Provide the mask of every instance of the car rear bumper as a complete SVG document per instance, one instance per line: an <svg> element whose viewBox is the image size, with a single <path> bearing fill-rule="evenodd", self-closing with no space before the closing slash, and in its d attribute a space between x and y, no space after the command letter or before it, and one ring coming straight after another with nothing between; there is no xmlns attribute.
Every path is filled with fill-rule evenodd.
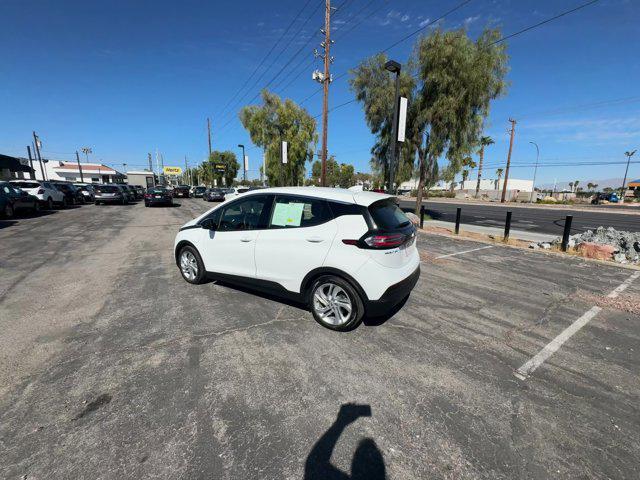
<svg viewBox="0 0 640 480"><path fill-rule="evenodd" d="M403 280L387 288L387 289L378 300L367 300L365 307L368 313L376 315L385 313L390 310L408 296L417 283L420 276L420 267L418 266L410 275Z"/></svg>
<svg viewBox="0 0 640 480"><path fill-rule="evenodd" d="M93 199L96 201L106 203L122 203L123 199L123 197L101 197L97 196Z"/></svg>

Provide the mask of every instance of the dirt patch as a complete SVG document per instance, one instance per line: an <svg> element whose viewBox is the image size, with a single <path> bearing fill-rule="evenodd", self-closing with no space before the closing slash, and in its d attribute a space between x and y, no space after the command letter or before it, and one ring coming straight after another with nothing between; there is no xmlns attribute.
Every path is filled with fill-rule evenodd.
<svg viewBox="0 0 640 480"><path fill-rule="evenodd" d="M628 295L621 295L616 298L610 298L582 291L578 291L575 296L584 301L598 306L602 308L607 308L619 310L638 315L640 315L640 300L634 296Z"/></svg>

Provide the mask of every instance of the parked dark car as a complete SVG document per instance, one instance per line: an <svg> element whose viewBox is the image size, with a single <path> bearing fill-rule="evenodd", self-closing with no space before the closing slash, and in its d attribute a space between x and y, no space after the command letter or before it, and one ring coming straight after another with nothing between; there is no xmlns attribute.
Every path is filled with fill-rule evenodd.
<svg viewBox="0 0 640 480"><path fill-rule="evenodd" d="M171 191L163 187L152 187L148 189L144 197L145 207L149 207L155 205L173 206L173 197Z"/></svg>
<svg viewBox="0 0 640 480"><path fill-rule="evenodd" d="M173 192L173 196L177 198L178 197L189 198L190 196L190 189L191 187L187 185L179 185L174 187Z"/></svg>
<svg viewBox="0 0 640 480"><path fill-rule="evenodd" d="M137 191L135 187L131 185L125 185L127 184L123 185L122 185L128 192L130 196L130 200L135 200L140 198Z"/></svg>
<svg viewBox="0 0 640 480"><path fill-rule="evenodd" d="M38 212L40 209L40 204L38 198L13 186L7 182L0 182L0 212L7 218L11 218L18 212L25 211Z"/></svg>
<svg viewBox="0 0 640 480"><path fill-rule="evenodd" d="M224 201L225 193L223 189L215 188L208 188L203 195L203 200L210 202L212 201L216 202L220 202Z"/></svg>
<svg viewBox="0 0 640 480"><path fill-rule="evenodd" d="M143 186L139 185L135 185L132 187L134 187L138 196L138 198L143 198L146 192L146 190Z"/></svg>
<svg viewBox="0 0 640 480"><path fill-rule="evenodd" d="M94 199L94 190L92 185L86 184L75 184L75 187L80 190L80 191L84 198L85 202L93 203Z"/></svg>
<svg viewBox="0 0 640 480"><path fill-rule="evenodd" d="M617 193L613 192L609 192L611 193L600 193L595 196L590 203L595 204L600 204L604 202L617 203L618 203L620 199Z"/></svg>
<svg viewBox="0 0 640 480"><path fill-rule="evenodd" d="M84 195L82 193L76 186L70 183L66 182L51 182L54 187L63 193L65 198L64 199L64 206L81 204L85 203Z"/></svg>
<svg viewBox="0 0 640 480"><path fill-rule="evenodd" d="M202 186L197 186L193 188L193 196L197 198L200 197L202 197L207 189L206 187Z"/></svg>
<svg viewBox="0 0 640 480"><path fill-rule="evenodd" d="M95 194L94 201L95 205L110 203L116 203L124 205L128 203L128 196L120 186L112 184L110 185L98 185L94 187Z"/></svg>

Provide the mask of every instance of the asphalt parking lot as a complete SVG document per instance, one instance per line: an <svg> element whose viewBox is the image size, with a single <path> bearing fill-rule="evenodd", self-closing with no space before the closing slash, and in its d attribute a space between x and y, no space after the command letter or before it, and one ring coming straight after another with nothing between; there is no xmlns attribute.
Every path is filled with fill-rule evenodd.
<svg viewBox="0 0 640 480"><path fill-rule="evenodd" d="M214 282L196 286L184 282L173 260L173 238L179 226L211 206L199 199L180 199L174 208L145 208L140 204L125 206L87 206L0 223L0 479L65 479L182 478L186 479L499 478L638 478L640 474L640 312L638 271L578 259L423 234L418 239L423 260L421 279L405 306L391 317L369 320L351 333L338 333L323 328L302 308ZM566 338L561 336L580 318L584 327Z"/></svg>

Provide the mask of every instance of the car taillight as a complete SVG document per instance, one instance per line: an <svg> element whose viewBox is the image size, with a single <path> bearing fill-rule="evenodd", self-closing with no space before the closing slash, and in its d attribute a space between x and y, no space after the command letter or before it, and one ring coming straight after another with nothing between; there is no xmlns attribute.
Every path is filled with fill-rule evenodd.
<svg viewBox="0 0 640 480"><path fill-rule="evenodd" d="M152 196L152 195L147 193L147 194L144 195L144 198L151 198Z"/></svg>
<svg viewBox="0 0 640 480"><path fill-rule="evenodd" d="M45 193L44 189L40 188L39 190L38 188L37 194L43 194Z"/></svg>
<svg viewBox="0 0 640 480"><path fill-rule="evenodd" d="M369 247L376 248L390 248L397 247L403 244L405 240L405 235L401 234L390 234L386 235L373 235L365 238L364 241Z"/></svg>

